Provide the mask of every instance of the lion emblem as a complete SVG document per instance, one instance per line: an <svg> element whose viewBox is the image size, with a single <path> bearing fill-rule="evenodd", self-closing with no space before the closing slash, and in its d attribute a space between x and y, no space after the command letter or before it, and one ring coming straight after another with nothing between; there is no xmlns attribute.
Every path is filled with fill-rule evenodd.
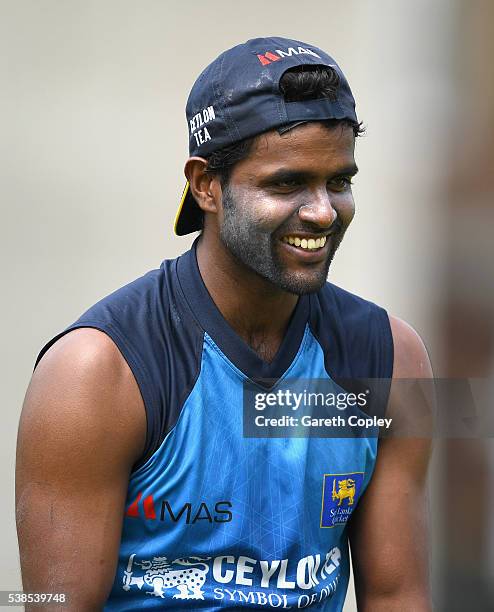
<svg viewBox="0 0 494 612"><path fill-rule="evenodd" d="M344 480L338 481L338 491L336 491L336 479L333 480L333 485L332 498L334 502L337 498L339 500L337 506L341 506L344 499L348 499L348 505L353 505L356 489L355 484L355 480L351 478L348 478Z"/></svg>
<svg viewBox="0 0 494 612"><path fill-rule="evenodd" d="M138 562L134 560L136 555L132 554L129 558L127 568L124 572L123 583L123 589L128 592L134 584L140 589L145 585L152 587L153 591L146 591L148 595L164 598L166 589L176 589L176 593L172 597L177 599L204 600L204 595L202 588L206 579L206 575L209 570L209 565L205 562L211 557L199 557L179 558L169 563L166 557L155 557L151 560L145 560ZM140 576L133 576L133 566L139 567L146 572Z"/></svg>

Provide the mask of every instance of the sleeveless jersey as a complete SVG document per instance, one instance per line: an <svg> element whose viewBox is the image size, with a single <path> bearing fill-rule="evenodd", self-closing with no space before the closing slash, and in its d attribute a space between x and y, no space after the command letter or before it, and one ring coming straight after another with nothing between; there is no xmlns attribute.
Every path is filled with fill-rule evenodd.
<svg viewBox="0 0 494 612"><path fill-rule="evenodd" d="M393 346L388 316L383 308L328 283L317 293L300 296L280 348L272 362L266 364L231 328L216 306L202 280L196 260L196 242L192 249L104 298L43 348L37 361L56 340L72 329L88 326L103 331L113 340L132 370L143 397L147 419L146 450L130 475L117 570L105 610L114 611L149 609L177 610L292 609L342 610L349 578L348 521L367 487L376 463L377 437L310 437L258 438L243 436L243 391L246 380L273 379L275 386L291 379L326 379L330 384L338 378L392 378Z"/></svg>

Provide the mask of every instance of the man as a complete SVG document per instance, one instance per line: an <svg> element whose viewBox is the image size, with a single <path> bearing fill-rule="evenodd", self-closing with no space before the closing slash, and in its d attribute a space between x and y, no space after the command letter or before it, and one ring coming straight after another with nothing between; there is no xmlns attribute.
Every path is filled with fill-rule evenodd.
<svg viewBox="0 0 494 612"><path fill-rule="evenodd" d="M329 265L355 212L350 180L357 171L354 158L355 137L361 133L350 88L339 66L322 50L302 42L279 38L253 39L220 55L198 78L186 104L191 154L185 166L187 182L174 230L180 235L201 231L191 250L105 298L42 349L28 390L20 425L17 467L17 517L24 587L26 591L64 592L72 610L189 609L277 608L342 610L349 574L348 539L351 545L359 610L429 610L425 486L429 449L427 441L391 438L377 442L376 436L295 436L243 435L251 414L243 411L244 389L274 393L290 380L319 380L340 391L337 380L345 378L422 378L432 376L423 342L407 324L387 314L383 309L326 282ZM399 401L392 385L387 414L393 414Z"/></svg>

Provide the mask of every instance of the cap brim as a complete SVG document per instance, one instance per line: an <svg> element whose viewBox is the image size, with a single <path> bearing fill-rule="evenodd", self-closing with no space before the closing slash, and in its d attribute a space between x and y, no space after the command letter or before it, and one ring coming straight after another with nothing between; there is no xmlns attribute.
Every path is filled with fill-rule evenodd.
<svg viewBox="0 0 494 612"><path fill-rule="evenodd" d="M176 235L182 236L193 232L202 230L203 224L203 213L194 199L190 190L189 182L186 183L176 215L174 225L174 231Z"/></svg>

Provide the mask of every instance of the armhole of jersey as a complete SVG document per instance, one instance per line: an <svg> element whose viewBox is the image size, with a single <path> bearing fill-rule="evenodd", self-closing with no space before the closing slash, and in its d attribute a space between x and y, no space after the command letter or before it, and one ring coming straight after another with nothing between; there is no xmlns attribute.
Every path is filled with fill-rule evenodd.
<svg viewBox="0 0 494 612"><path fill-rule="evenodd" d="M381 343L381 347L380 354L381 354L380 373L379 378L383 380L381 382L383 389L378 393L382 393L381 406L384 413L377 416L386 416L394 367L394 344L389 316L385 309L378 307L377 310L379 318L378 324Z"/></svg>
<svg viewBox="0 0 494 612"><path fill-rule="evenodd" d="M380 321L379 323L382 349L381 350L382 360L381 369L384 378L392 379L394 366L394 344L389 316L386 310L378 306L378 310L380 317Z"/></svg>
<svg viewBox="0 0 494 612"><path fill-rule="evenodd" d="M36 360L34 370L42 358L51 346L52 346L61 338L68 333L76 329L87 328L91 328L96 329L106 334L112 340L127 363L131 370L138 386L144 404L146 417L146 438L144 450L140 458L137 460L132 468L132 473L147 461L152 451L151 447L153 438L152 433L159 427L157 422L160 412L160 408L159 403L152 393L153 386L141 359L136 351L114 326L107 322L103 322L92 320L85 320L73 324L54 337L41 349Z"/></svg>

